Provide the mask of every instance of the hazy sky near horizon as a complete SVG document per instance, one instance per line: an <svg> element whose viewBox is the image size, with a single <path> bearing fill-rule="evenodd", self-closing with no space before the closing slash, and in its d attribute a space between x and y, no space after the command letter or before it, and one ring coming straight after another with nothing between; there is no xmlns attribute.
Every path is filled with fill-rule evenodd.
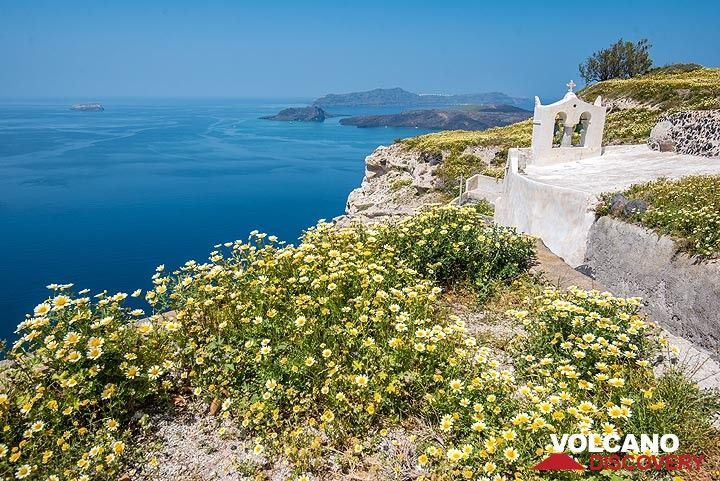
<svg viewBox="0 0 720 481"><path fill-rule="evenodd" d="M654 63L693 62L720 67L720 1L605 1L553 2L515 0L507 2L455 1L267 1L263 2L158 0L154 1L21 1L0 0L0 98L65 97L79 101L121 97L315 97L330 92L345 92L397 86L419 93L460 93L498 91L520 96L560 96L568 79L580 80L576 66L588 55L622 37L631 40L650 38Z"/></svg>

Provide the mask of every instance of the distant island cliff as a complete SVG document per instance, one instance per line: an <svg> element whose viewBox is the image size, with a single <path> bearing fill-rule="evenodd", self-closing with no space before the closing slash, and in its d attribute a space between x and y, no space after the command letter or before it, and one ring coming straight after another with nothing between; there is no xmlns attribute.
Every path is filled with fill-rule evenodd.
<svg viewBox="0 0 720 481"><path fill-rule="evenodd" d="M413 93L400 88L379 89L341 94L328 94L315 100L310 106L287 108L274 115L259 118L268 120L308 122L321 122L330 117L345 117L345 115L331 114L324 109L364 107L364 108L397 107L396 113L354 116L340 120L340 124L361 127L412 127L428 129L448 129L481 130L493 127L506 125L527 119L533 113L520 107L532 108L533 103L530 99L513 97L497 92L487 93L444 95Z"/></svg>
<svg viewBox="0 0 720 481"><path fill-rule="evenodd" d="M401 88L395 88L385 89L379 88L373 90L340 94L328 94L314 101L313 105L325 108L331 107L382 106L420 107L443 107L455 105L478 105L482 104L507 105L518 107L532 108L533 104L531 99L514 97L499 92L445 95L435 94L418 94L407 91Z"/></svg>
<svg viewBox="0 0 720 481"><path fill-rule="evenodd" d="M292 108L286 108L275 115L260 117L260 119L270 120L285 121L323 122L327 118L335 116L325 111L321 108L316 106L308 106L310 107Z"/></svg>
<svg viewBox="0 0 720 481"><path fill-rule="evenodd" d="M531 112L517 107L506 105L481 105L459 108L419 110L408 111L396 114L357 116L341 119L340 124L361 127L412 127L428 129L473 130L483 130L488 128L507 125L527 119L531 116Z"/></svg>

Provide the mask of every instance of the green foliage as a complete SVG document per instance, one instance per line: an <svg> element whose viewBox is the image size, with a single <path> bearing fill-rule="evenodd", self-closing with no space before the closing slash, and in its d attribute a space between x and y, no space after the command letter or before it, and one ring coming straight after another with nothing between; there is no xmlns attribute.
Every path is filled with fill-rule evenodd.
<svg viewBox="0 0 720 481"><path fill-rule="evenodd" d="M642 184L635 184L622 193L629 199L642 199L650 205L646 212L633 214L629 220L638 222L660 233L676 238L679 247L691 253L706 256L713 256L720 252L720 176L692 176L677 180L662 179ZM613 194L606 194L597 210L600 215L610 214L610 201ZM622 216L622 213L617 213L616 216Z"/></svg>
<svg viewBox="0 0 720 481"><path fill-rule="evenodd" d="M653 403L664 405L661 414L642 405L636 406L637 414L628 427L635 432L645 433L654 432L671 433L676 434L681 441L683 452L702 452L707 450L709 441L713 440L717 441L718 435L717 430L713 425L712 419L706 414L720 412L720 399L715 391L701 391L698 386L686 377L687 373L673 368L655 380L652 396Z"/></svg>
<svg viewBox="0 0 720 481"><path fill-rule="evenodd" d="M527 237L518 236L513 232L495 224L486 226L483 217L493 214L486 202L465 207L461 210L449 207L435 209L417 217L411 217L400 222L384 236L379 236L382 243L388 245L401 254L409 266L425 278L431 279L443 287L469 287L483 294L489 294L495 283L508 280L527 270L534 255L534 241Z"/></svg>
<svg viewBox="0 0 720 481"><path fill-rule="evenodd" d="M622 110L611 112L606 116L605 133L604 138L606 144L631 144L646 143L652 129L657 122L661 114L659 111L639 108L632 108L630 109Z"/></svg>
<svg viewBox="0 0 720 481"><path fill-rule="evenodd" d="M699 416L698 426L709 426L706 410L715 403L675 378L655 380L650 362L659 343L650 324L639 315L640 299L622 299L595 292L529 289L527 309L508 312L528 328L509 352L511 359L495 357L457 316L449 315L440 298L444 289L471 289L482 297L524 272L533 258L533 239L484 222L488 205L434 208L393 224L339 228L323 222L305 232L300 245L292 247L255 231L247 242L226 243L204 263L190 261L170 275L161 266L153 277L154 288L144 296L158 313L139 322L144 313L122 307L126 294L74 298L66 293L70 286L51 286L58 291L19 326L20 338L8 356L15 364L4 369L0 411L5 428L0 436L0 472L5 478L115 480L125 467L134 429L133 413L150 403L156 406L168 393L191 391L197 400L213 401L224 418L234 419L255 442L255 452L289 458L294 473L323 469L330 454L350 463L368 449L383 430L416 420L433 428L434 436L422 441L417 461L433 479L501 475L535 477L530 467L545 456L550 432L602 431L624 433L641 427L649 432L677 427L685 415ZM500 365L512 361L515 371Z"/></svg>
<svg viewBox="0 0 720 481"><path fill-rule="evenodd" d="M628 79L647 73L652 65L652 61L649 54L650 44L646 38L635 43L621 39L608 48L595 52L579 66L580 75L587 83L595 81L603 81L613 79Z"/></svg>
<svg viewBox="0 0 720 481"><path fill-rule="evenodd" d="M166 358L165 337L160 333L150 334L153 330L149 323L143 323L134 328L131 323L144 312L121 307L126 294L108 295L102 292L92 300L87 297L72 298L67 291L72 285L51 285L57 294L35 308L33 317L20 324L17 331L20 337L6 358L13 364L3 373L4 380L0 397L0 421L5 428L0 435L0 473L6 478L31 472L33 479L44 479L51 474L66 479L93 475L95 479L118 479L130 433L130 418L148 399L157 397L167 379L166 373L174 367L174 361Z"/></svg>
<svg viewBox="0 0 720 481"><path fill-rule="evenodd" d="M460 179L466 179L475 174L482 174L501 179L504 175L504 162L507 154L506 150L502 155L496 156L492 164L488 165L481 157L471 154L459 154L457 150L451 150L435 173L443 180L446 185L451 185L456 181ZM496 164L496 162L502 162L502 164Z"/></svg>
<svg viewBox="0 0 720 481"><path fill-rule="evenodd" d="M486 168L486 164L483 159L478 156L471 154L461 154L456 150L452 150L444 159L442 164L438 168L436 173L445 184L452 184L463 178L466 179L476 173L480 173Z"/></svg>
<svg viewBox="0 0 720 481"><path fill-rule="evenodd" d="M394 180L391 184L390 187L392 191L397 191L403 188L403 187L407 187L411 186L413 182L412 179L404 178Z"/></svg>

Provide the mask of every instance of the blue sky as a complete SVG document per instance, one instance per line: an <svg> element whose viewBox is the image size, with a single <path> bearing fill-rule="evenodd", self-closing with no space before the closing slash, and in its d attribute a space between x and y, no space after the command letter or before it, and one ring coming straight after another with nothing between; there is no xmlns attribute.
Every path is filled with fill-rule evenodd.
<svg viewBox="0 0 720 481"><path fill-rule="evenodd" d="M569 78L579 81L576 65L588 55L622 37L634 40L647 36L653 44L652 54L657 65L672 62L696 62L711 66L720 66L720 2L714 1L520 1L337 1L150 1L20 1L0 0L0 98L65 97L86 100L123 96L212 97L314 97L329 92L341 92L398 86L420 93L451 93L501 91L514 95L558 96Z"/></svg>

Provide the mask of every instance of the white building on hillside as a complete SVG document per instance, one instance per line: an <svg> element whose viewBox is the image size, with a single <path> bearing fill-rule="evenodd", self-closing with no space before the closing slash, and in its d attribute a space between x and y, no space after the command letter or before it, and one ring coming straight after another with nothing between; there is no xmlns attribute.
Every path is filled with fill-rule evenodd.
<svg viewBox="0 0 720 481"><path fill-rule="evenodd" d="M593 104L588 103L578 98L573 91L575 84L572 80L567 84L568 90L563 99L548 105L542 105L539 98L535 96L532 142L533 163L537 165L545 165L560 162L567 162L600 155L602 151L602 143L606 112L606 108L601 104L602 98L598 96Z"/></svg>
<svg viewBox="0 0 720 481"><path fill-rule="evenodd" d="M568 90L562 99L549 105L542 105L537 97L534 113L532 143L530 148L514 148L509 150L504 179L498 179L478 173L466 181L464 199L485 199L495 206L495 221L502 225L515 227L523 232L540 237L550 250L562 258L572 267L583 265L586 255L588 234L596 219L595 209L600 195L623 190L631 185L656 179L720 173L720 165L715 158L651 150L646 144L602 146L606 111L599 97L591 104L578 98L573 91L574 81L567 84Z"/></svg>

